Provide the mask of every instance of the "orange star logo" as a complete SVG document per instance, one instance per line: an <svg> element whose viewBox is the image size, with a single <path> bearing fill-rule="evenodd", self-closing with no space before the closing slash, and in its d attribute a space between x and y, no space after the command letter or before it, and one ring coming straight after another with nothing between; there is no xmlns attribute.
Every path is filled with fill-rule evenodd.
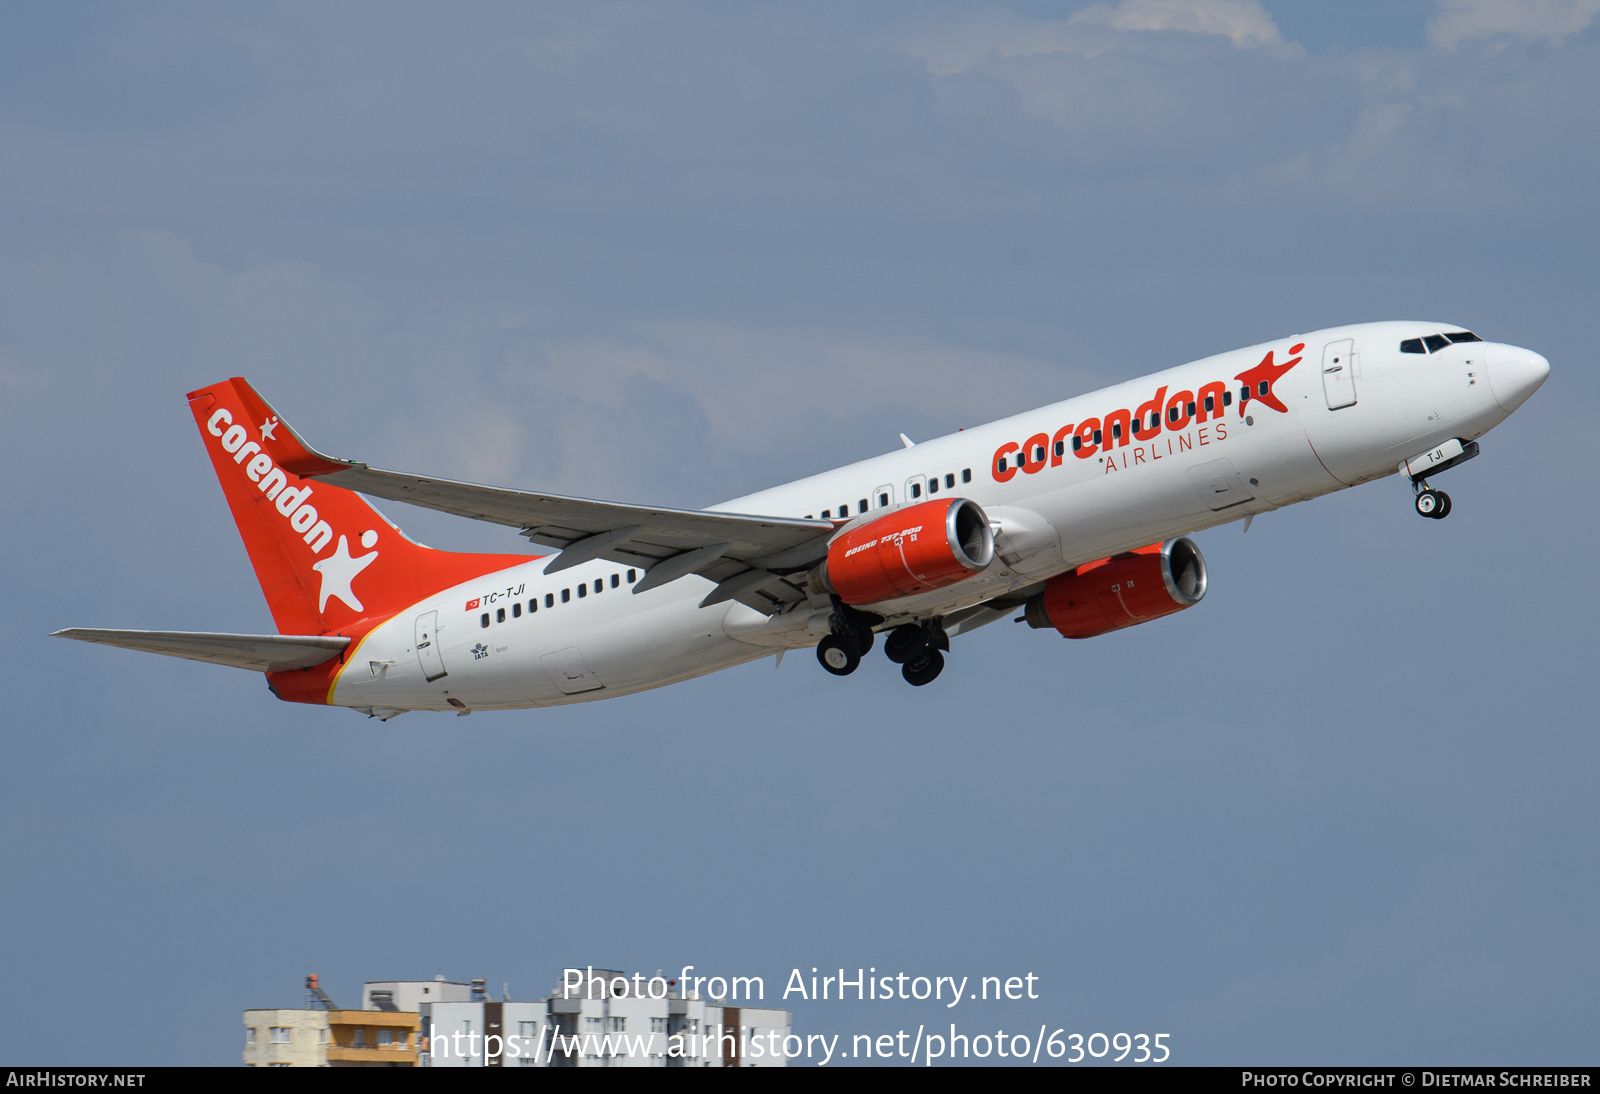
<svg viewBox="0 0 1600 1094"><path fill-rule="evenodd" d="M1274 390L1276 380L1301 361L1300 353L1304 348L1304 343L1291 346L1288 352L1296 356L1281 365L1274 364L1274 352L1270 350L1259 364L1251 369L1236 375L1236 379L1242 382L1249 391L1249 401L1259 401L1280 413L1287 413L1287 408L1278 398ZM1248 402L1241 400L1239 413L1243 418Z"/></svg>

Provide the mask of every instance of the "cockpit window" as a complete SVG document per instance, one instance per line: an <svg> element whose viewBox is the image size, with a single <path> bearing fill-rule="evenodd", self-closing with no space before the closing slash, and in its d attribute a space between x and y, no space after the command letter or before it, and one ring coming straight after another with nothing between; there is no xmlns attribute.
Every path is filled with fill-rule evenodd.
<svg viewBox="0 0 1600 1094"><path fill-rule="evenodd" d="M1408 354L1423 354L1426 352L1423 345L1422 340L1420 338L1404 340L1400 344L1400 352Z"/></svg>
<svg viewBox="0 0 1600 1094"><path fill-rule="evenodd" d="M1452 343L1477 342L1483 340L1471 332L1461 331L1459 332L1447 332L1444 336Z"/></svg>
<svg viewBox="0 0 1600 1094"><path fill-rule="evenodd" d="M1437 352L1450 345L1449 340L1442 335L1430 335L1425 338L1424 341L1430 352Z"/></svg>

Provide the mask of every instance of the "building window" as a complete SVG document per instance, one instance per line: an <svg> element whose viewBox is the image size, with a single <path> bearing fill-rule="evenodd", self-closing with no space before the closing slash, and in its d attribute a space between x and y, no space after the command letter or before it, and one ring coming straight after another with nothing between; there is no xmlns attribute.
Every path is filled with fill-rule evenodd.
<svg viewBox="0 0 1600 1094"><path fill-rule="evenodd" d="M537 1038L538 1034L538 1023L535 1021L519 1021L519 1035L524 1038Z"/></svg>
<svg viewBox="0 0 1600 1094"><path fill-rule="evenodd" d="M359 1048L366 1046L366 1030L364 1028L355 1030L354 1042L354 1046Z"/></svg>
<svg viewBox="0 0 1600 1094"><path fill-rule="evenodd" d="M653 1017L649 1020L651 1024L650 1033L660 1033L665 1034L667 1031L667 1018L663 1017Z"/></svg>
<svg viewBox="0 0 1600 1094"><path fill-rule="evenodd" d="M519 618L522 613L522 607L519 601L518 603L513 604L512 611L512 616L515 618Z"/></svg>
<svg viewBox="0 0 1600 1094"><path fill-rule="evenodd" d="M490 625L490 614L486 612L480 616L480 623L481 627L486 628Z"/></svg>
<svg viewBox="0 0 1600 1094"><path fill-rule="evenodd" d="M247 1027L247 1031L246 1044L254 1044L256 1041L256 1027Z"/></svg>
<svg viewBox="0 0 1600 1094"><path fill-rule="evenodd" d="M378 1047L390 1047L394 1040L393 1031L389 1030L379 1030L377 1033L377 1043Z"/></svg>
<svg viewBox="0 0 1600 1094"><path fill-rule="evenodd" d="M270 1028L270 1042L276 1044L283 1044L292 1043L293 1039L293 1031L291 1027L274 1026Z"/></svg>
<svg viewBox="0 0 1600 1094"><path fill-rule="evenodd" d="M609 1032L624 1032L626 1029L626 1017L617 1016L609 1018Z"/></svg>
<svg viewBox="0 0 1600 1094"><path fill-rule="evenodd" d="M603 1018L596 1016L586 1016L584 1019L584 1026L586 1030L601 1031L603 1028Z"/></svg>

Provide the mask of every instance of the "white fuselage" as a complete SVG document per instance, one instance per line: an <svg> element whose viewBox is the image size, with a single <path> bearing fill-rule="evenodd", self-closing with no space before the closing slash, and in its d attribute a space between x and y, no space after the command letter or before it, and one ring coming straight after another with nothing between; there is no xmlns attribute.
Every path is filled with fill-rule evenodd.
<svg viewBox="0 0 1600 1094"><path fill-rule="evenodd" d="M1395 321L1333 328L1225 353L713 506L723 512L871 520L882 507L947 496L971 498L985 508L996 528L996 556L989 568L954 586L869 607L893 622L947 615L1091 561L1393 474L1400 462L1454 438L1475 440L1507 417L1543 379L1549 367L1536 353L1496 342L1464 342L1427 354L1400 353L1401 341L1457 327ZM431 596L373 630L352 652L330 698L335 705L408 710L497 709L563 704L641 691L818 642L814 603L771 619L735 601L699 608L712 583L692 575L632 596L626 566L598 560L545 576L548 559L536 559ZM1221 382L1231 402L1214 408L1174 425L1162 410L1161 432L1148 441L1104 435L1092 454L1073 450L1065 428L1147 404L1158 390L1195 393ZM1272 397L1286 408L1282 413L1258 398L1241 404L1239 375L1259 366L1270 350L1278 363L1301 358L1272 382ZM444 673L430 681L414 647L417 618L435 611ZM1046 459L1017 466L1014 450L1000 471L996 453L1043 435Z"/></svg>

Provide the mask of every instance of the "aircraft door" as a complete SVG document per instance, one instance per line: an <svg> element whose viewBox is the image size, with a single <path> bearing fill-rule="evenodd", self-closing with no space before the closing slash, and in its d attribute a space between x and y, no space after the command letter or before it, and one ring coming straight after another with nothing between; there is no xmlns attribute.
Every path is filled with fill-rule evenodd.
<svg viewBox="0 0 1600 1094"><path fill-rule="evenodd" d="M419 663L425 679L430 682L448 675L443 664L441 647L437 635L437 611L430 611L419 615L415 622L415 647Z"/></svg>
<svg viewBox="0 0 1600 1094"><path fill-rule="evenodd" d="M1345 339L1329 343L1324 347L1322 361L1322 378L1327 404L1331 411L1352 405L1357 401L1353 363L1353 339Z"/></svg>

